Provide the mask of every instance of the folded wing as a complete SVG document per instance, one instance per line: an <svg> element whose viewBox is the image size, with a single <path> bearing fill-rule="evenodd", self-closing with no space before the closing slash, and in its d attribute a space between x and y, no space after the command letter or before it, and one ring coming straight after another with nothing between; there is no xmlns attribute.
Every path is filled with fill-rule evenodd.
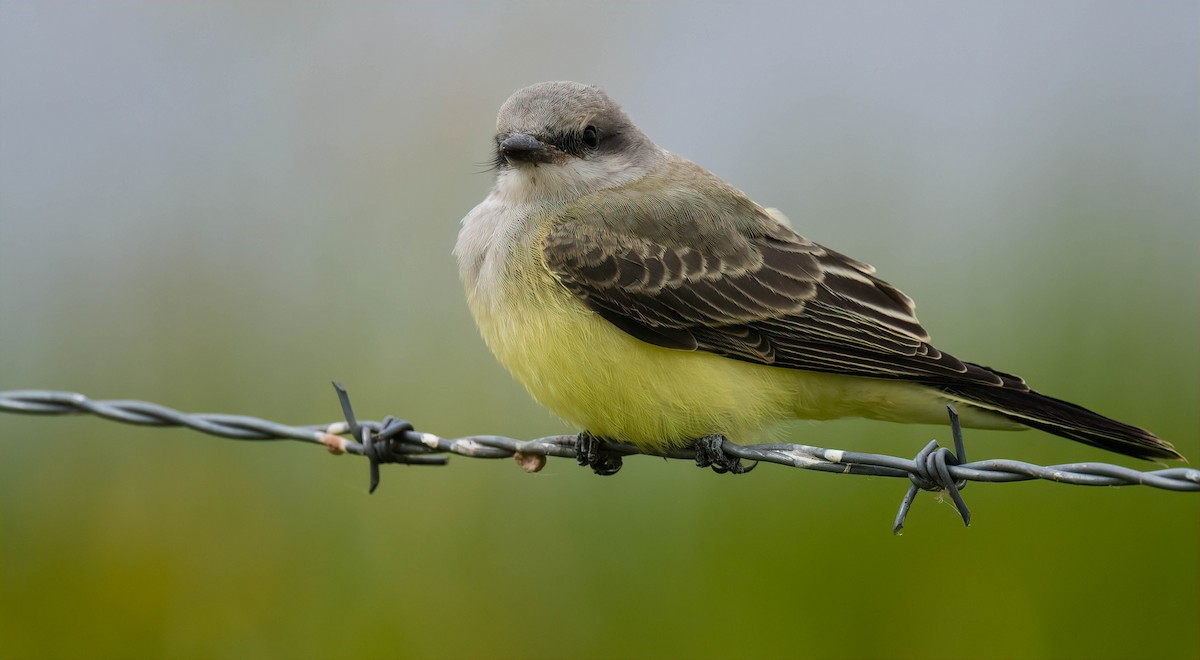
<svg viewBox="0 0 1200 660"><path fill-rule="evenodd" d="M603 201L585 197L562 214L541 245L547 266L563 285L604 318L636 338L667 348L705 351L755 363L833 373L919 381L931 384L973 383L1028 390L1021 379L961 361L934 348L915 315L912 299L875 275L872 267L802 238L736 190L684 160L674 163L674 188L650 177L624 188L605 191Z"/></svg>

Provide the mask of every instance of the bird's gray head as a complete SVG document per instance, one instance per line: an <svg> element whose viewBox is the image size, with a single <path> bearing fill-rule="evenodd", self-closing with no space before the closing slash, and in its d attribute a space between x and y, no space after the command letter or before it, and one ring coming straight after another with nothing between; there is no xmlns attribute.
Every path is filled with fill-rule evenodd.
<svg viewBox="0 0 1200 660"><path fill-rule="evenodd" d="M616 103L597 87L571 82L545 82L518 90L501 106L497 120L495 164L500 173L496 189L505 195L536 200L567 200L598 190L617 186L639 178L664 159L663 152L633 124Z"/></svg>

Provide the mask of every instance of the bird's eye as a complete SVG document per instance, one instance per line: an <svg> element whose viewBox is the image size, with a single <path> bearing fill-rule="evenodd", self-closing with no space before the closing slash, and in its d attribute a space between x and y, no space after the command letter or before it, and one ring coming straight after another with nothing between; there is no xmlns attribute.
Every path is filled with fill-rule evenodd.
<svg viewBox="0 0 1200 660"><path fill-rule="evenodd" d="M593 149L597 147L599 143L599 137L597 129L593 126L589 125L584 130L582 136L583 143L589 148Z"/></svg>

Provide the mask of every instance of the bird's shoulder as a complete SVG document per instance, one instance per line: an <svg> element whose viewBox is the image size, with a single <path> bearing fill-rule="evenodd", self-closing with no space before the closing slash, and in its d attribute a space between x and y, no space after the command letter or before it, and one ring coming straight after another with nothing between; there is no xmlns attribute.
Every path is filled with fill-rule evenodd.
<svg viewBox="0 0 1200 660"><path fill-rule="evenodd" d="M886 325L923 342L928 336L917 320L912 299L876 276L874 267L820 245L793 231L780 213L766 209L712 173L684 158L670 154L662 167L627 185L589 194L560 209L543 242L543 251L551 272L582 297L656 296L665 301L683 290L704 291L715 286L714 301L729 313L706 318L705 322L740 322L769 319L801 312L807 303L849 305L853 314L880 318Z"/></svg>
<svg viewBox="0 0 1200 660"><path fill-rule="evenodd" d="M619 244L649 243L671 247L692 247L705 250L715 256L748 255L756 238L769 234L777 222L749 197L702 167L674 154L667 154L661 165L632 182L584 195L556 211L552 232L559 241L575 234ZM802 243L808 241L798 236L780 237Z"/></svg>

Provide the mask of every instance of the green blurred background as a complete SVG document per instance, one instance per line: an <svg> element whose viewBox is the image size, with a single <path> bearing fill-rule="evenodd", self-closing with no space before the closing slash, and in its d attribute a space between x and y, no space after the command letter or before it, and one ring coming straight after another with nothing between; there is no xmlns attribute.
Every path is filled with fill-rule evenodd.
<svg viewBox="0 0 1200 660"><path fill-rule="evenodd" d="M329 380L345 380L363 418L395 414L437 434L497 433L526 438L571 431L533 403L490 357L467 314L451 253L460 218L486 194L494 112L514 89L542 80L571 79L603 85L659 144L705 165L765 204L785 210L802 234L869 262L912 296L940 348L1025 376L1035 387L1152 429L1200 459L1200 13L1195 2L840 3L755 5L544 3L497 4L1 3L0 8L0 388L63 388L98 398L140 398L187 410L250 414L299 425L339 418ZM559 459L534 476L507 462L454 459L448 468L386 467L380 492L366 496L366 462L295 443L238 443L189 432L128 427L92 418L0 417L0 657L594 657L1198 657L1200 496L1145 489L1088 489L1044 483L973 485L965 492L976 522L965 530L950 506L921 495L903 537L888 532L906 482L817 474L768 465L741 479L641 457L607 480ZM793 425L785 437L810 444L909 456L946 429L846 421ZM970 455L1050 462L1103 461L1151 467L1040 433L969 432Z"/></svg>

